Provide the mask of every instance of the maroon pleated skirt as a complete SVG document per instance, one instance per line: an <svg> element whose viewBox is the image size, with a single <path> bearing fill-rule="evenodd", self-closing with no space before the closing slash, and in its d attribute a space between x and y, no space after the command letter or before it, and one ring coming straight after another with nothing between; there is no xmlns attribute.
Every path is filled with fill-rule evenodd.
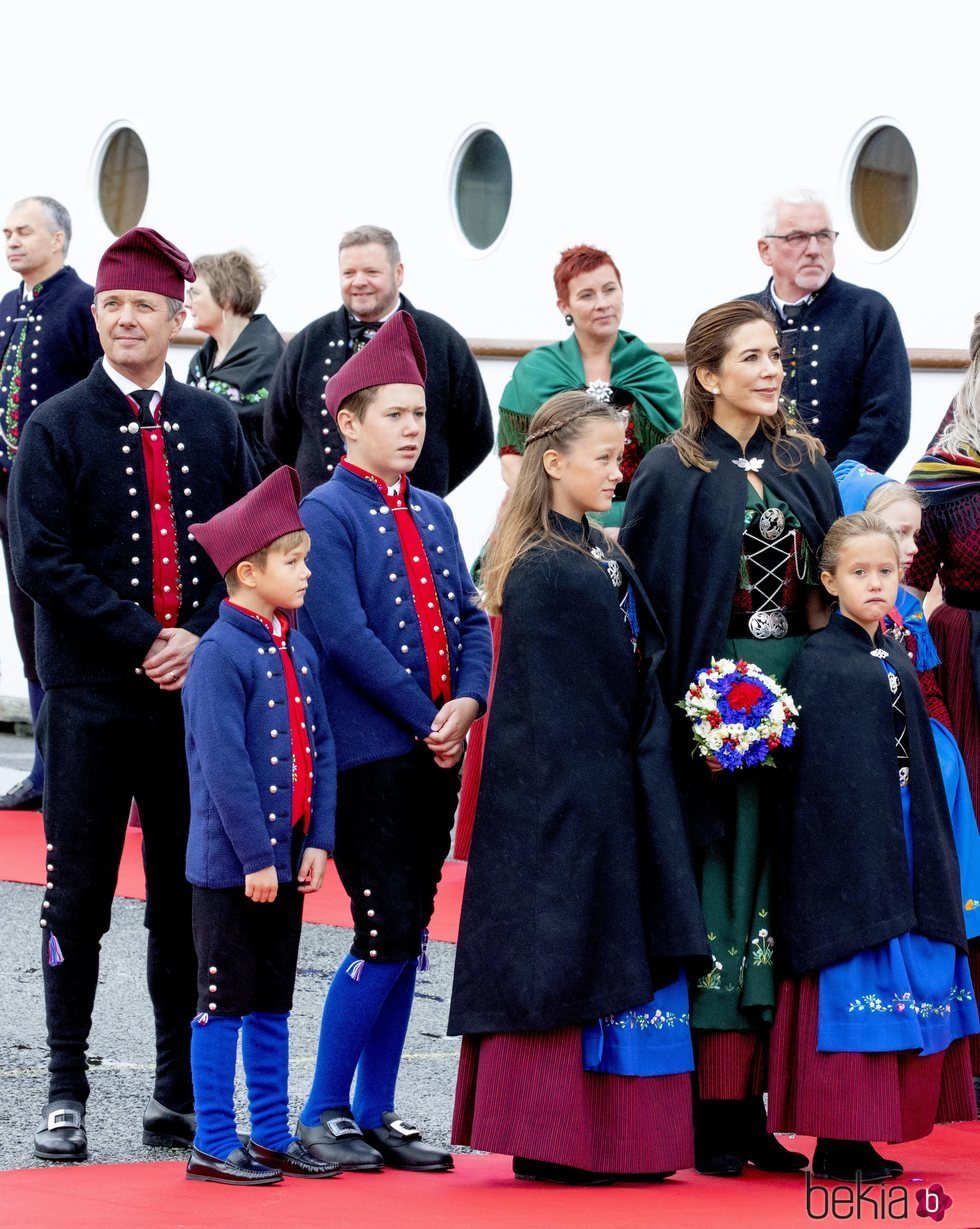
<svg viewBox="0 0 980 1229"><path fill-rule="evenodd" d="M713 1030L693 1030L694 1048L699 1095L702 1100L739 1100L764 1093L767 1087L768 1041L769 1029L764 1032L744 1032Z"/></svg>
<svg viewBox="0 0 980 1229"><path fill-rule="evenodd" d="M939 677L952 723L954 735L963 757L975 812L980 826L980 714L977 710L974 676L975 666L972 660L972 626L969 612L942 603L929 616L929 628L934 638L941 661ZM980 939L973 939L969 945L970 968L974 986L980 986ZM969 1039L972 1074L980 1076L980 1034Z"/></svg>
<svg viewBox="0 0 980 1229"><path fill-rule="evenodd" d="M819 974L809 974L802 978L786 980L780 985L776 1015L770 1042L769 1131L790 1132L833 1139L873 1140L896 1143L928 1136L936 1123L975 1120L977 1112L966 1038L953 1042L945 1052L923 1057L912 1051L873 1053L817 1051Z"/></svg>
<svg viewBox="0 0 980 1229"><path fill-rule="evenodd" d="M964 760L975 811L980 825L980 715L977 710L971 642L972 630L970 612L944 604L938 606L929 617L929 627L941 659L939 677L953 725L953 732Z"/></svg>
<svg viewBox="0 0 980 1229"><path fill-rule="evenodd" d="M575 1026L523 1034L491 1034L464 1038L456 1091L451 1141L481 1150L567 1165L594 1172L634 1174L677 1170L693 1166L692 1082L689 1074L648 1077L629 1077L583 1071L581 1030Z"/></svg>
<svg viewBox="0 0 980 1229"><path fill-rule="evenodd" d="M500 643L502 623L499 616L491 616L489 621L492 639L492 667L486 713L471 726L464 759L460 794L455 829L453 853L454 859L466 861L469 857L476 808L480 787L490 705L492 701Z"/></svg>

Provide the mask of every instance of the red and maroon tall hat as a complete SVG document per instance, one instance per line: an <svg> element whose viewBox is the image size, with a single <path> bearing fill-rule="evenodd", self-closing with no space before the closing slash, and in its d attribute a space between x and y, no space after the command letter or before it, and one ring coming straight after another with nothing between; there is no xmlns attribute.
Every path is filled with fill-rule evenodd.
<svg viewBox="0 0 980 1229"><path fill-rule="evenodd" d="M416 384L424 388L427 368L424 350L414 321L410 314L402 310L390 317L368 343L345 363L337 374L328 381L324 395L326 407L335 419L342 401L352 394L366 388L389 384Z"/></svg>
<svg viewBox="0 0 980 1229"><path fill-rule="evenodd" d="M132 291L156 293L169 297L184 300L185 282L194 282L196 278L194 267L187 255L152 228L136 227L123 234L106 250L99 264L95 289L96 295L105 291Z"/></svg>
<svg viewBox="0 0 980 1229"><path fill-rule="evenodd" d="M246 495L204 523L191 524L190 530L209 555L220 573L224 575L238 563L268 546L283 535L305 528L299 516L300 483L296 470L283 465Z"/></svg>

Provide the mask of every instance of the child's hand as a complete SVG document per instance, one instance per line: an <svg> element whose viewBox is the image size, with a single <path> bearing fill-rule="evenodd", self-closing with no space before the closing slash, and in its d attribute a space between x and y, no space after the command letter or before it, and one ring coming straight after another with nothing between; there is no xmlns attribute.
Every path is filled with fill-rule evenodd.
<svg viewBox="0 0 980 1229"><path fill-rule="evenodd" d="M304 850L297 878L298 890L301 894L319 891L323 885L328 858L327 850L309 847Z"/></svg>
<svg viewBox="0 0 980 1229"><path fill-rule="evenodd" d="M435 762L438 767L447 769L456 766L463 756L465 745L462 741L446 747L439 751L434 753Z"/></svg>
<svg viewBox="0 0 980 1229"><path fill-rule="evenodd" d="M719 773L723 771L722 765L715 755L710 755L705 758L705 762L710 772L713 774Z"/></svg>
<svg viewBox="0 0 980 1229"><path fill-rule="evenodd" d="M432 723L432 732L425 740L427 746L437 755L444 755L451 745L462 742L471 725L479 713L479 707L476 700L468 697L448 701L436 714Z"/></svg>
<svg viewBox="0 0 980 1229"><path fill-rule="evenodd" d="M245 878L245 895L257 903L271 903L276 899L278 888L278 878L275 866L270 866L259 871L247 874Z"/></svg>

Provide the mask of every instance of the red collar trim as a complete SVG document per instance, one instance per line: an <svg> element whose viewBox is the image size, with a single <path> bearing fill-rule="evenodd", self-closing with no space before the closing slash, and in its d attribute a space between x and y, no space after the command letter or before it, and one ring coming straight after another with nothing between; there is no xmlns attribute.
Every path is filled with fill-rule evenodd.
<svg viewBox="0 0 980 1229"><path fill-rule="evenodd" d="M233 609L260 622L273 639L277 639L272 622L261 615L234 602L229 598L224 598L225 602ZM279 635L279 639L283 639L289 625L288 620L281 611L277 611L276 615L282 630Z"/></svg>
<svg viewBox="0 0 980 1229"><path fill-rule="evenodd" d="M341 465L355 475L374 484L383 496L389 496L389 485L375 475L355 465L345 455L340 461ZM399 477L397 496L403 498L407 484L407 476L403 474Z"/></svg>

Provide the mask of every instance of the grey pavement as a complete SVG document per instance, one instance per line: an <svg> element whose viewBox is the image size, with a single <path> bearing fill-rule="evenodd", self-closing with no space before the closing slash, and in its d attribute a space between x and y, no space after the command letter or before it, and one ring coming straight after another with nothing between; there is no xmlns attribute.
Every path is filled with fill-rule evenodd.
<svg viewBox="0 0 980 1229"><path fill-rule="evenodd" d="M86 1114L91 1163L172 1160L181 1154L141 1146L141 1116L153 1083L153 1023L145 982L145 935L142 902L116 899L111 930L103 942L100 979L89 1052L91 1093ZM0 1170L43 1165L32 1158L32 1139L46 1095L46 1052L41 974L40 887L0 882L0 916L4 927L0 949L0 1123ZM419 975L414 1006L398 1087L397 1109L435 1143L448 1143L460 1041L445 1034L455 948L451 944L429 943L430 971ZM290 1095L293 1115L300 1109L313 1069L322 1006L330 978L350 944L350 932L341 928L304 924L291 1029ZM0 790L22 777L32 761L27 739L0 735ZM247 1126L244 1085L238 1087L239 1127Z"/></svg>

